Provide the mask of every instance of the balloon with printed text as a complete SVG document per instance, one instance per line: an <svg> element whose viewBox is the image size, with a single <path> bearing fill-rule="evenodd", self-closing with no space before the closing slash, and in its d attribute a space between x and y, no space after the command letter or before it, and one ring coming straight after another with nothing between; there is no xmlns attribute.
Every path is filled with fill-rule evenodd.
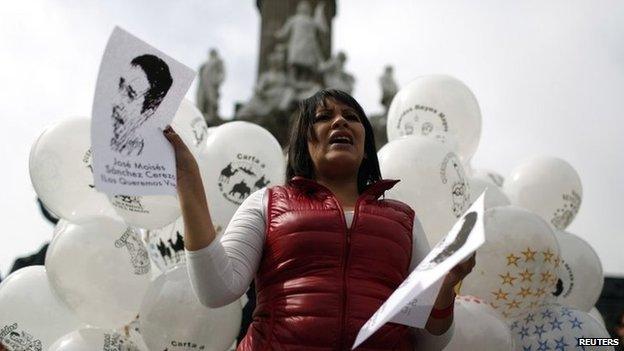
<svg viewBox="0 0 624 351"><path fill-rule="evenodd" d="M52 291L44 266L31 266L17 270L0 283L0 344L4 345L9 350L45 350L60 337L69 332L84 326L82 322L64 304Z"/></svg>
<svg viewBox="0 0 624 351"><path fill-rule="evenodd" d="M463 163L467 164L475 153L480 140L482 119L479 105L472 91L462 82L454 77L443 75L428 75L417 78L401 89L394 97L388 111L387 126L388 141L392 141L400 137L409 135L430 137L444 142L449 135L456 139L458 144L458 155Z"/></svg>
<svg viewBox="0 0 624 351"><path fill-rule="evenodd" d="M428 138L412 136L400 138L385 145L378 153L382 177L389 179L400 179L401 181L390 190L386 192L386 197L402 201L413 207L421 222L428 240L431 245L435 244L450 230L453 225L469 206L471 199L470 185L457 154L445 144Z"/></svg>
<svg viewBox="0 0 624 351"><path fill-rule="evenodd" d="M539 215L556 228L564 231L576 216L582 201L582 186L580 178L575 169L567 162L559 158L542 156L532 158L522 163L515 168L505 182L503 189L513 204L527 209Z"/></svg>
<svg viewBox="0 0 624 351"><path fill-rule="evenodd" d="M221 125L209 135L205 147L201 153L198 162L212 220L217 236L221 234L240 205L250 194L265 187L283 183L285 171L284 155L278 141L265 129L255 124L241 121L236 121Z"/></svg>
<svg viewBox="0 0 624 351"><path fill-rule="evenodd" d="M137 232L130 228L123 222L101 217L96 217L77 223L69 224L54 237L47 251L46 258L46 267L50 283L54 291L82 321L92 326L107 329L117 329L131 322L136 317L141 302L150 282L150 263L147 251Z"/></svg>
<svg viewBox="0 0 624 351"><path fill-rule="evenodd" d="M478 297L486 301L508 320L521 316L555 300L553 293L558 279L558 268L560 261L560 248L550 225L536 214L515 206L493 207L484 213L486 242L476 252L477 261L472 271L461 283L461 293Z"/></svg>
<svg viewBox="0 0 624 351"><path fill-rule="evenodd" d="M218 351L224 351L230 347L238 334L241 322L242 308L239 299L221 308L209 308L201 305L194 293L190 283L186 266L182 265L173 268L159 276L152 282L143 302L139 314L140 328L143 339L150 350L179 349L190 349Z"/></svg>
<svg viewBox="0 0 624 351"><path fill-rule="evenodd" d="M31 148L29 159L29 169L31 181L38 196L49 210L58 216L72 221L76 221L94 215L109 216L115 216L115 212L104 194L97 191L94 187L92 163L92 154L90 148L90 120L86 118L70 118L58 122L45 130L35 142Z"/></svg>

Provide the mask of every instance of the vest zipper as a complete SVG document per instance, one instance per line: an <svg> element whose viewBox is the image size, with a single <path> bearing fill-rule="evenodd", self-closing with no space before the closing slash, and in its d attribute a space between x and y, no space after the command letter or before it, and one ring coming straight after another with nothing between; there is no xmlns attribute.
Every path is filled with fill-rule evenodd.
<svg viewBox="0 0 624 351"><path fill-rule="evenodd" d="M355 204L352 222L350 227L347 225L344 210L337 200L335 200L341 213L341 218L345 229L346 237L346 243L343 257L342 272L343 287L342 300L341 316L340 339L337 351L345 350L350 350L350 345L345 345L346 341L345 333L346 331L346 321L347 317L346 313L347 307L347 268L349 260L351 237L351 233L356 224L360 198L359 196Z"/></svg>

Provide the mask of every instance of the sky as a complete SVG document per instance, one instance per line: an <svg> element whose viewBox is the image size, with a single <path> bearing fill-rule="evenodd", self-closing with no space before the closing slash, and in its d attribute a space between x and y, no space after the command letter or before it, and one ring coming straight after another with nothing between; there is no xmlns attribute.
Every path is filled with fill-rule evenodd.
<svg viewBox="0 0 624 351"><path fill-rule="evenodd" d="M624 196L624 159L618 150L623 150L621 113L624 109L624 2L615 0L587 1L574 0L526 1L499 0L413 1L340 0L334 21L333 48L348 53L347 70L356 76L354 96L369 114L381 111L378 79L387 63L394 65L398 83L402 86L419 76L427 74L447 74L457 77L470 87L479 101L483 120L482 138L473 163L474 168L494 169L505 176L524 159L542 155L564 158L577 170L583 183L583 200L578 216L567 230L589 241L600 257L606 275L624 276L624 261L620 258L624 245L624 235L619 228ZM0 182L4 187L4 195L0 197L1 221L4 230L0 232L0 273L5 277L15 257L35 252L51 236L53 228L39 215L28 171L28 157L31 145L46 127L64 118L89 115L101 56L109 35L115 25L122 27L192 68L197 69L206 58L209 47L217 47L226 64L227 77L222 87L221 115L231 117L234 104L249 99L255 81L259 43L260 17L253 0L180 0L175 2L162 0L108 1L82 0L30 0L6 2L0 10L0 117L1 163ZM186 96L194 101L195 84Z"/></svg>

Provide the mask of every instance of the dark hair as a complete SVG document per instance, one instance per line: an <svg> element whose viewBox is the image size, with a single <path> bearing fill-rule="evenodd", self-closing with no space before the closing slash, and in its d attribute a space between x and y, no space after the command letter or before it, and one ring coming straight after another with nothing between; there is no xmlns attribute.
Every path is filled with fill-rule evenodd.
<svg viewBox="0 0 624 351"><path fill-rule="evenodd" d="M148 54L145 54L134 58L131 62L131 65L140 67L146 74L150 87L147 93L146 92L141 112L142 113L150 109L155 110L160 104L164 98L172 84L172 79L168 65L163 60L156 56Z"/></svg>
<svg viewBox="0 0 624 351"><path fill-rule="evenodd" d="M300 176L315 180L314 165L308 150L308 138L314 138L313 125L317 107L325 105L328 99L332 99L354 109L364 127L365 134L364 151L366 156L362 161L358 171L358 192L361 193L367 185L377 182L381 179L381 174L375 146L374 136L372 127L364 111L357 101L347 93L339 90L331 89L324 89L319 91L312 96L300 102L299 107L299 112L291 127L289 144L287 148L288 154L288 161L286 169L286 179L288 180L295 176Z"/></svg>

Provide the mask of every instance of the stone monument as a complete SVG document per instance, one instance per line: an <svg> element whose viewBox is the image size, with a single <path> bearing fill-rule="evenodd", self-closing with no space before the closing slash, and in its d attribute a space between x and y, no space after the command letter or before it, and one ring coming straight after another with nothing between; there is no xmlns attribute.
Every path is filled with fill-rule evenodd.
<svg viewBox="0 0 624 351"><path fill-rule="evenodd" d="M382 93L381 103L384 107L386 114L392 101L399 89L393 74L393 66L387 65L384 70L384 72L379 79L380 84Z"/></svg>
<svg viewBox="0 0 624 351"><path fill-rule="evenodd" d="M211 48L209 52L207 61L199 67L199 79L196 98L196 105L203 114L209 126L217 125L221 123L218 112L219 105L219 89L225 78L225 68L223 62L215 48Z"/></svg>
<svg viewBox="0 0 624 351"><path fill-rule="evenodd" d="M256 4L261 16L260 48L257 73L259 78L264 71L269 69L268 57L273 51L278 40L274 34L282 29L288 20L297 14L297 8L301 2L296 0L257 0ZM332 21L336 14L336 0L306 0L311 9L317 9L321 4L326 26L326 30L320 33L319 46L322 59L327 60L330 56L332 47L331 43L332 31ZM315 13L315 18L321 14Z"/></svg>
<svg viewBox="0 0 624 351"><path fill-rule="evenodd" d="M286 146L290 124L296 113L298 103L323 88L335 88L352 94L356 78L345 70L347 56L343 51L331 56L332 21L336 14L336 0L257 0L256 4L261 15L260 54L258 61L258 77L250 99L245 102L236 104L234 119L247 121L258 124L271 132L282 146ZM206 116L209 127L225 122L217 115L218 107L218 89L224 77L223 62L209 59L200 71L200 86L198 90L198 105ZM386 142L385 113L369 116L374 129L378 148ZM382 77L382 103L391 101L393 79L391 72L387 78ZM221 67L213 74L208 68Z"/></svg>

